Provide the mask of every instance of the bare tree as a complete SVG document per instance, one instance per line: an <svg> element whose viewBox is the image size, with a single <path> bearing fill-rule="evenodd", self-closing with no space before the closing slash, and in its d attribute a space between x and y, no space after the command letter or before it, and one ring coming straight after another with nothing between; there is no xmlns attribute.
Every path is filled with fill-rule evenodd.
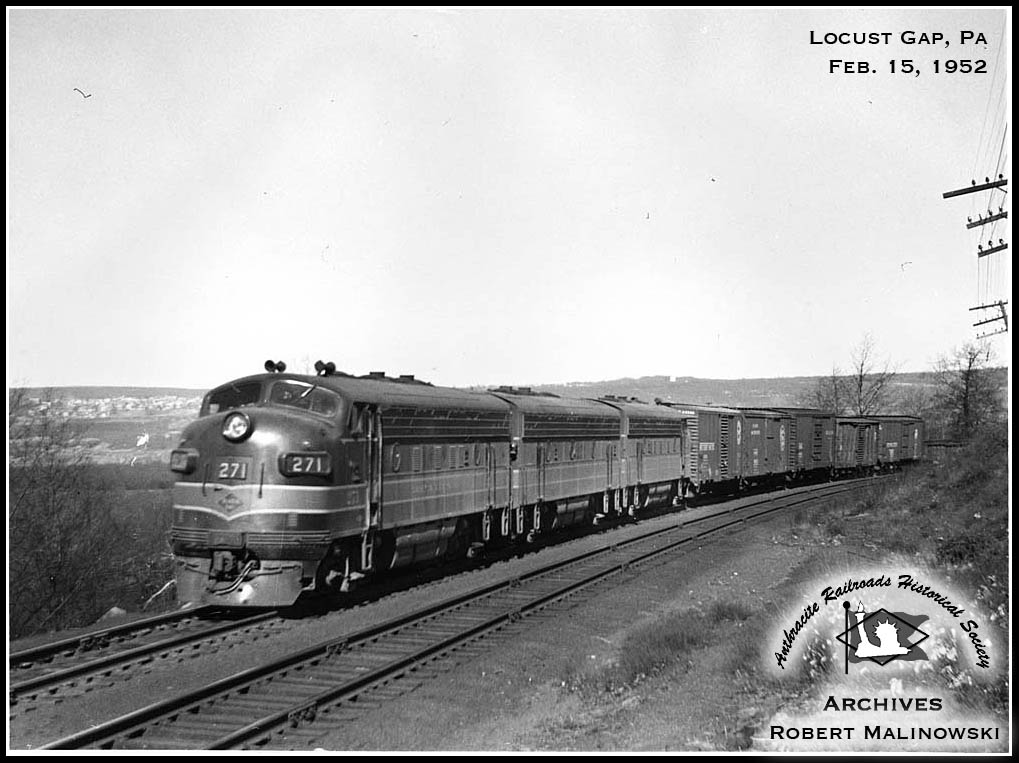
<svg viewBox="0 0 1019 763"><path fill-rule="evenodd" d="M998 387L988 366L993 356L987 344L968 343L947 356L942 356L935 365L935 377L937 388L935 399L936 405L945 416L949 427L954 436L969 439L981 425L1001 417L1003 405Z"/></svg>
<svg viewBox="0 0 1019 763"><path fill-rule="evenodd" d="M862 416L880 413L887 407L892 389L892 382L896 373L888 360L881 361L877 358L876 343L871 334L867 332L861 341L852 351L851 356L852 364L847 384L849 398L848 407L855 415Z"/></svg>
<svg viewBox="0 0 1019 763"><path fill-rule="evenodd" d="M899 394L895 403L895 410L899 413L924 418L928 417L934 402L929 384L921 382L907 385L903 385L903 389Z"/></svg>
<svg viewBox="0 0 1019 763"><path fill-rule="evenodd" d="M838 366L833 366L830 376L818 378L815 386L800 400L804 405L824 411L841 415L846 412L848 397L847 380Z"/></svg>
<svg viewBox="0 0 1019 763"><path fill-rule="evenodd" d="M89 622L104 611L103 593L112 575L107 565L111 553L119 541L106 490L81 447L82 432L71 416L56 412L51 396L30 400L22 388L9 394L9 610L10 634L15 638L48 629L64 628Z"/></svg>

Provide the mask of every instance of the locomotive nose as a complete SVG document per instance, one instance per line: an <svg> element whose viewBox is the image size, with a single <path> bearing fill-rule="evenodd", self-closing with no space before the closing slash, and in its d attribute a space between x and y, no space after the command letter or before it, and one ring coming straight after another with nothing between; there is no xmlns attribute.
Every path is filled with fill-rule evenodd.
<svg viewBox="0 0 1019 763"><path fill-rule="evenodd" d="M318 561L329 547L328 507L335 501L335 473L340 453L339 428L331 422L306 413L259 407L207 415L187 428L181 446L171 455L171 468L179 475L174 487L174 517L171 539L177 562L179 599L226 605L272 605L295 600L313 576Z"/></svg>

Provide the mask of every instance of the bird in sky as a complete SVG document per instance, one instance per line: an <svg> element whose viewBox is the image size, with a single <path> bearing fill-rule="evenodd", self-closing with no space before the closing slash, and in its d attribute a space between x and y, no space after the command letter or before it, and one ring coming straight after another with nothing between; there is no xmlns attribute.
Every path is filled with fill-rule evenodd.
<svg viewBox="0 0 1019 763"><path fill-rule="evenodd" d="M91 97L92 94L86 94L81 90L78 88L74 88L75 91L82 95L82 97L87 99L87 98Z"/></svg>
<svg viewBox="0 0 1019 763"><path fill-rule="evenodd" d="M900 270L904 271L906 265L912 264L912 262L911 261L907 261L900 264Z"/></svg>

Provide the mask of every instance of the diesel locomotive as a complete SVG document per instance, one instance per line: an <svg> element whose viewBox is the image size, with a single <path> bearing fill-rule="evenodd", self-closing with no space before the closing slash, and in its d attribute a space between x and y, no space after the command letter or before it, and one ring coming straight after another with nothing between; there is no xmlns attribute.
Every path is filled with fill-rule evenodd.
<svg viewBox="0 0 1019 763"><path fill-rule="evenodd" d="M366 575L426 561L453 559L477 553L487 545L503 543L679 500L684 486L688 413L622 399L570 400L513 388L476 392L436 387L409 377L351 377L320 361L317 376L287 374L283 364L269 362L266 373L239 379L213 389L204 397L199 418L183 431L181 445L170 454L174 473L172 538L179 600L234 606L278 606L292 603L303 590L345 590Z"/></svg>
<svg viewBox="0 0 1019 763"><path fill-rule="evenodd" d="M369 575L421 563L450 561L479 554L487 547L535 539L540 535L680 503L687 495L873 467L920 458L920 420L900 417L843 420L822 412L802 409L739 409L643 403L632 398L568 399L523 388L503 387L482 392L437 387L408 376L392 378L378 372L359 377L337 372L333 363L316 363L317 376L287 373L283 362L266 361L264 373L231 381L205 394L198 419L187 426L169 464L175 476L171 535L179 600L225 606L287 606L307 591L345 591Z"/></svg>

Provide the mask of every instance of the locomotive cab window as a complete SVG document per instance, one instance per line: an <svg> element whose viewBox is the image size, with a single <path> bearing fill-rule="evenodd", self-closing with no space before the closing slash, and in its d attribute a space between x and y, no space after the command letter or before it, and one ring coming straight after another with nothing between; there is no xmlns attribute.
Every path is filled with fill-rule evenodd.
<svg viewBox="0 0 1019 763"><path fill-rule="evenodd" d="M202 403L201 416L217 413L231 409L254 405L260 402L262 395L262 382L249 382L241 384L229 384L214 390L207 394Z"/></svg>
<svg viewBox="0 0 1019 763"><path fill-rule="evenodd" d="M270 396L270 404L301 409L324 416L334 417L341 408L341 399L334 392L314 385L292 381L280 381L273 385Z"/></svg>

